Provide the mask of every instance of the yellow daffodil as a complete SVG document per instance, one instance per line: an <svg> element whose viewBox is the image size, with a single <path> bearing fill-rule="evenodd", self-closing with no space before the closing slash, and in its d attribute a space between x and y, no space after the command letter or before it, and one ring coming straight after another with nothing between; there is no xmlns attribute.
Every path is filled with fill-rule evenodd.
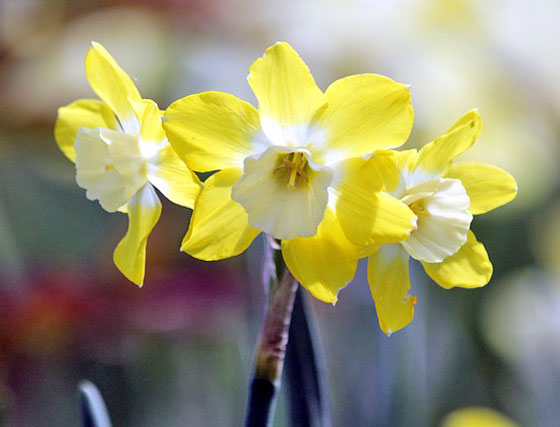
<svg viewBox="0 0 560 427"><path fill-rule="evenodd" d="M215 260L233 256L243 252L261 231L281 240L283 256L290 271L315 297L327 302L336 302L338 291L353 278L359 257L357 245L397 242L408 237L415 226L416 217L405 204L382 192L383 179L377 175L377 157L361 157L375 150L400 146L407 138L411 130L413 115L408 87L383 76L372 74L353 75L336 81L324 93L318 88L306 64L287 43L277 43L250 67L248 81L259 103L259 111L246 102L225 93L211 92L188 96L173 103L165 112L164 127L175 150L192 170L204 172L220 170L206 181L195 206L189 230L182 243L182 249L191 255L204 260Z"/></svg>
<svg viewBox="0 0 560 427"><path fill-rule="evenodd" d="M155 191L154 186L172 201L180 205L192 208L200 189L200 183L196 175L189 170L173 150L167 139L161 124L161 113L154 101L142 99L131 79L100 44L93 42L87 54L85 64L86 75L93 90L102 100L79 100L59 109L55 130L55 137L59 147L68 158L76 164L76 179L79 186L85 189L87 198L91 200L98 200L103 209L109 212L121 211L128 214L129 222L128 231L115 250L114 261L119 270L130 280L140 286L144 283L146 244L149 234L159 219L162 205Z"/></svg>
<svg viewBox="0 0 560 427"><path fill-rule="evenodd" d="M510 201L517 195L517 184L509 174L494 166L475 163L453 164L453 159L471 146L480 133L482 125L478 112L473 110L461 117L446 133L417 152L413 150L397 152L392 156L381 156L383 170L382 175L386 181L386 190L407 205L418 217L417 226L408 239L396 244L377 246L368 261L368 279L376 307L381 328L387 335L404 327L412 320L416 298L409 295L409 257L420 260L426 272L437 284L447 289L454 287L473 288L484 286L489 282L492 272L492 267L485 249L470 230L473 215L485 213Z"/></svg>
<svg viewBox="0 0 560 427"><path fill-rule="evenodd" d="M474 407L467 407L455 410L446 416L442 422L441 427L519 427L519 425L505 415L490 408L473 406Z"/></svg>

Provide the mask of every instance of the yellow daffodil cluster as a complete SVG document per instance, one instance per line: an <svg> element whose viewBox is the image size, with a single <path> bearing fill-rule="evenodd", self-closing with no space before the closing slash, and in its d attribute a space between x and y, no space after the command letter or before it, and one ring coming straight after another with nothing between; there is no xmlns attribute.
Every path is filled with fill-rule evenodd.
<svg viewBox="0 0 560 427"><path fill-rule="evenodd" d="M153 101L142 99L131 80L101 45L94 42L86 57L86 74L93 89L103 101L80 100L60 109L54 135L63 154L76 163L76 179L90 200L98 200L104 210L129 213L129 230L114 252L114 263L126 277L141 287L143 281L147 238L159 217L162 208L154 187L173 202L193 209L190 225L180 249L202 260L218 260L241 254L261 232L281 241L282 256L289 270L306 289L321 301L336 303L339 291L353 278L360 258L368 257L368 279L382 329L387 335L407 325L412 320L416 299L409 294L408 257L421 261L428 275L441 286L473 288L487 285L493 270L484 247L469 229L473 217L511 201L518 191L514 179L500 168L476 163L453 164L453 159L472 145L481 131L481 118L475 109L462 116L444 135L419 150L391 151L405 143L412 129L413 117L409 87L377 74L354 75L337 80L323 92L317 86L307 66L290 45L281 42L271 47L250 68L248 81L258 101L258 108L227 93L209 92L183 97L161 112ZM202 184L194 172L213 172Z"/></svg>

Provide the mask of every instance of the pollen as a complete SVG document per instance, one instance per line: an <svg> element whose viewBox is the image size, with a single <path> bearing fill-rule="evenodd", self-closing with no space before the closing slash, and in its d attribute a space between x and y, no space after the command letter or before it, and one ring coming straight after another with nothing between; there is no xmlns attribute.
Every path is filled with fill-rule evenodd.
<svg viewBox="0 0 560 427"><path fill-rule="evenodd" d="M274 175L278 175L283 180L287 181L287 187L288 191L292 191L304 181L306 182L310 179L306 171L308 167L308 163L304 153L297 152L295 153L291 153L285 154L280 157L279 162L273 172Z"/></svg>

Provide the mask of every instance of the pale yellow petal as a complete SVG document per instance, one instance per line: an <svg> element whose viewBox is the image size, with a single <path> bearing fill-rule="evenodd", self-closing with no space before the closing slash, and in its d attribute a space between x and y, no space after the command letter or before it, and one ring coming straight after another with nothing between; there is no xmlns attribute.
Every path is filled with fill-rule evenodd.
<svg viewBox="0 0 560 427"><path fill-rule="evenodd" d="M92 128L103 127L113 129L117 129L118 125L117 119L109 106L101 101L97 100L84 100L76 101L66 106L59 108L54 132L56 141L61 150L71 161L75 162L76 155L75 150L75 144L78 131L81 127Z"/></svg>
<svg viewBox="0 0 560 427"><path fill-rule="evenodd" d="M228 94L217 92L208 92L185 97L171 104L165 112L164 128L171 143L177 153L190 168L195 171L210 171L234 167L242 167L244 158L250 155L264 151L269 144L262 132L257 110L248 103Z"/></svg>
<svg viewBox="0 0 560 427"><path fill-rule="evenodd" d="M304 150L296 151L304 157L307 165L304 169L304 176L297 176L297 184L293 188L289 188L289 170L287 175L277 168L287 154L291 154L286 147L279 147L273 146L260 155L249 157L245 160L243 177L233 186L232 197L241 204L248 214L249 222L252 226L265 232L278 239L289 240L299 237L310 237L316 234L319 223L323 220L328 200L328 187L331 182L331 170L313 162L308 152Z"/></svg>
<svg viewBox="0 0 560 427"><path fill-rule="evenodd" d="M413 109L410 103L410 91L406 85L398 83L384 76L375 74L361 74L343 78L330 85L326 92L328 100L328 107L322 115L317 127L324 130L326 135L325 148L328 152L327 159L360 156L378 149L385 149L400 146L406 141L412 129L413 117Z"/></svg>
<svg viewBox="0 0 560 427"><path fill-rule="evenodd" d="M248 81L259 103L259 110L262 128L268 137L275 145L294 146L303 146L306 142L316 115L326 106L327 98L317 86L307 66L294 49L288 44L283 42L270 47L266 51L263 57L256 60L252 65L249 72Z"/></svg>
<svg viewBox="0 0 560 427"><path fill-rule="evenodd" d="M460 179L465 188L470 199L470 205L469 209L472 214L482 214L505 204L509 202L515 198L517 194L517 184L514 178L509 174L503 170L494 166L476 163L465 163L458 165L453 165L446 176L450 178Z"/></svg>
<svg viewBox="0 0 560 427"><path fill-rule="evenodd" d="M473 232L469 231L467 235L467 242L453 255L445 259L439 263L422 263L427 274L439 285L447 289L454 287L471 288L482 287L488 283L492 275L493 268L483 244L478 242Z"/></svg>
<svg viewBox="0 0 560 427"><path fill-rule="evenodd" d="M204 187L196 201L188 232L182 243L182 250L194 257L208 261L228 258L242 253L251 243L260 231L249 226L246 213L242 206L231 198L231 188L241 176L242 170L235 168L229 168L216 173L204 182Z"/></svg>
<svg viewBox="0 0 560 427"><path fill-rule="evenodd" d="M126 132L138 131L138 121L130 101L140 101L141 97L132 80L122 69L100 43L92 42L92 46L89 50L86 56L85 67L87 78L92 88L99 97L111 108L118 118L123 130Z"/></svg>
<svg viewBox="0 0 560 427"><path fill-rule="evenodd" d="M338 292L348 284L353 278L356 270L359 256L356 247L349 242L344 235L334 213L328 208L324 219L321 223L315 236L308 238L298 238L288 241L282 241L282 253L287 266L296 279L301 284L318 299L325 302L336 303Z"/></svg>
<svg viewBox="0 0 560 427"><path fill-rule="evenodd" d="M376 168L377 158L373 157L368 160L357 158L348 159L334 166L335 172L334 186L336 213L345 234L351 242L359 246L370 246L401 241L409 237L416 224L416 216L407 206L388 194L381 191L383 187L383 179Z"/></svg>
<svg viewBox="0 0 560 427"><path fill-rule="evenodd" d="M446 133L435 140L425 145L418 153L415 167L414 174L420 176L415 178L415 182L422 182L445 174L450 166L453 158L462 153L473 145L480 133L482 128L482 123L481 118L477 110L471 110L458 120Z"/></svg>
<svg viewBox="0 0 560 427"><path fill-rule="evenodd" d="M170 145L167 146L158 151L149 161L147 167L149 181L171 201L184 207L193 208L202 185L196 174L192 172L178 156Z"/></svg>
<svg viewBox="0 0 560 427"><path fill-rule="evenodd" d="M416 298L408 294L410 290L409 269L409 256L405 249L399 244L382 245L375 254L369 257L367 271L370 288L375 304L380 326L384 333L388 335L403 328L412 321L414 314L414 306L416 302Z"/></svg>
<svg viewBox="0 0 560 427"><path fill-rule="evenodd" d="M126 277L132 282L139 286L143 286L145 273L146 249L147 240L149 235L160 217L162 206L152 186L148 183L136 193L128 205L128 211L129 223L127 233L117 246L114 252L113 257L114 263L121 272Z"/></svg>

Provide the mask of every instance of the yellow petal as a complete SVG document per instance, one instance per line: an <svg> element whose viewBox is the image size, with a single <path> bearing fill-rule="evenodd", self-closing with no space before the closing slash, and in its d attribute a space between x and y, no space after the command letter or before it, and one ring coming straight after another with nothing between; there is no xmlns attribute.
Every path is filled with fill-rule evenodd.
<svg viewBox="0 0 560 427"><path fill-rule="evenodd" d="M170 145L162 126L162 113L154 102L150 100L144 100L133 103L137 116L141 118L140 147L143 155L147 160L147 172L149 181L170 200L175 203L190 208L194 207L194 202L200 191L201 185L199 178L185 164Z"/></svg>
<svg viewBox="0 0 560 427"><path fill-rule="evenodd" d="M343 231L350 241L358 246L370 246L401 241L409 237L411 232L416 227L416 216L407 206L388 194L380 191L383 185L383 180L376 167L377 161L376 156L368 160L357 158L348 159L335 165L335 172L336 214L341 224Z"/></svg>
<svg viewBox="0 0 560 427"><path fill-rule="evenodd" d="M100 43L93 42L86 56L85 67L88 80L92 88L95 92L113 111L117 116L122 127L125 132L131 132L138 131L138 121L136 117L130 101L140 101L141 97L132 80L122 69Z"/></svg>
<svg viewBox="0 0 560 427"><path fill-rule="evenodd" d="M318 127L324 129L326 133L325 146L329 153L327 156L329 160L334 156L345 158L355 156L360 156L378 149L384 149L400 146L405 142L411 132L413 120L413 109L410 103L410 92L406 85L397 83L387 77L375 74L361 74L347 77L336 81L327 88L328 107L321 117Z"/></svg>
<svg viewBox="0 0 560 427"><path fill-rule="evenodd" d="M416 160L417 150L415 149L408 149L410 150L394 151L394 155L392 159L395 163L397 167L400 171L406 172L412 169L414 165Z"/></svg>
<svg viewBox="0 0 560 427"><path fill-rule="evenodd" d="M162 115L157 105L154 101L148 99L144 99L137 102L132 102L133 107L137 116L140 120L140 143L144 156L147 158L154 154L160 147L161 144L167 142L167 138L162 125Z"/></svg>
<svg viewBox="0 0 560 427"><path fill-rule="evenodd" d="M404 159L411 157L410 154L416 150L394 151L376 150L371 157L375 157L375 161L373 161L379 177L383 183L383 190L391 194L398 193L404 193L405 190L403 181L401 175L403 168Z"/></svg>
<svg viewBox="0 0 560 427"><path fill-rule="evenodd" d="M190 208L194 207L195 201L200 191L202 185L196 174L192 172L178 156L170 145L167 146L158 151L156 155L150 159L147 166L148 170L148 180L171 201L179 205Z"/></svg>
<svg viewBox="0 0 560 427"><path fill-rule="evenodd" d="M504 415L492 409L483 407L466 407L454 411L447 415L443 421L441 427L518 427L520 426Z"/></svg>
<svg viewBox="0 0 560 427"><path fill-rule="evenodd" d="M447 289L454 287L471 288L475 288L485 286L489 281L492 275L493 268L483 244L478 242L473 232L469 231L467 235L467 241L455 254L445 259L439 263L430 263L422 262L426 273L440 286Z"/></svg>
<svg viewBox="0 0 560 427"><path fill-rule="evenodd" d="M196 201L188 232L182 243L182 250L195 257L207 261L223 259L237 255L243 252L260 232L249 226L246 213L242 206L231 198L231 186L236 183L242 174L242 170L235 168L228 168L214 174L204 182L204 187Z"/></svg>
<svg viewBox="0 0 560 427"><path fill-rule="evenodd" d="M58 115L55 126L55 138L58 145L61 150L71 161L75 162L75 147L76 136L80 127L91 128L103 127L113 129L118 129L118 123L114 114L110 107L101 101L97 100L79 100L58 109Z"/></svg>
<svg viewBox="0 0 560 427"><path fill-rule="evenodd" d="M325 107L327 101L325 96L317 86L307 66L294 49L288 44L283 42L270 47L266 51L263 57L256 60L252 65L249 71L248 81L259 103L259 111L262 128L270 140L276 145L301 146L306 143L308 131L316 113Z"/></svg>
<svg viewBox="0 0 560 427"><path fill-rule="evenodd" d="M142 286L144 281L146 253L146 244L149 235L160 217L162 206L152 186L148 183L138 191L131 200L128 205L128 211L129 223L127 233L117 246L113 255L113 259L115 264L122 274L138 286Z"/></svg>
<svg viewBox="0 0 560 427"><path fill-rule="evenodd" d="M476 163L466 163L458 165L453 165L446 176L450 178L460 179L467 192L470 199L470 205L469 209L472 214L481 214L494 209L507 203L516 197L517 193L517 184L515 180L511 175L499 168L494 166Z"/></svg>
<svg viewBox="0 0 560 427"><path fill-rule="evenodd" d="M165 120L163 125L169 139L176 152L191 169L197 171L210 171L234 167L242 167L244 158L253 154L264 151L269 144L263 134L260 125L258 111L248 103L228 94L217 92L208 92L185 97L171 104L165 112Z"/></svg>
<svg viewBox="0 0 560 427"><path fill-rule="evenodd" d="M331 303L336 303L338 293L354 276L357 266L359 256L356 247L349 242L345 237L334 213L328 209L323 220L319 226L317 235L309 238L298 238L287 241L282 241L282 253L287 266L296 279L319 300Z"/></svg>
<svg viewBox="0 0 560 427"><path fill-rule="evenodd" d="M482 124L480 116L477 110L471 110L458 120L446 133L435 140L425 145L418 153L414 173L417 177L414 181L419 183L427 181L446 173L454 157L462 153L467 149L471 147L480 133L482 128Z"/></svg>
<svg viewBox="0 0 560 427"><path fill-rule="evenodd" d="M399 244L382 245L375 254L369 257L367 271L370 288L375 304L380 326L384 333L388 335L403 328L412 321L414 314L414 307L417 298L407 294L410 290L409 269L409 256L405 249Z"/></svg>

